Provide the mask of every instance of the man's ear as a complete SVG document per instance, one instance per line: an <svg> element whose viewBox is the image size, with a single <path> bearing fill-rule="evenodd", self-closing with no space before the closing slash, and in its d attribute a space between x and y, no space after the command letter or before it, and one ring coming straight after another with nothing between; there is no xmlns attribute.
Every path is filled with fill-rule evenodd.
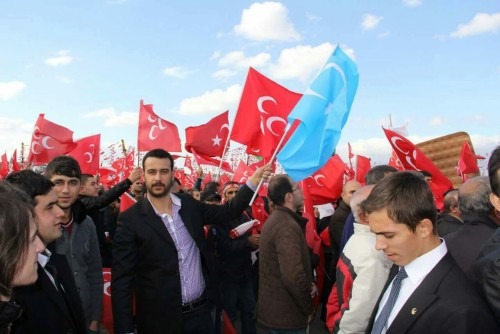
<svg viewBox="0 0 500 334"><path fill-rule="evenodd" d="M500 197L495 194L493 193L494 192L490 193L490 201L495 208L496 210L500 211Z"/></svg>
<svg viewBox="0 0 500 334"><path fill-rule="evenodd" d="M424 237L424 238L428 237L433 234L435 234L434 231L434 226L431 220L427 218L426 218L422 220L421 220L419 224L417 226L416 231L418 235Z"/></svg>

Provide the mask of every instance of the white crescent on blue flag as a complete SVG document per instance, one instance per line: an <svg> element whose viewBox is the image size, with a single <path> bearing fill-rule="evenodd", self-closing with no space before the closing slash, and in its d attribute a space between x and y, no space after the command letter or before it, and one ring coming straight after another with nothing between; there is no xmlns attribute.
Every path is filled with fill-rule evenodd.
<svg viewBox="0 0 500 334"><path fill-rule="evenodd" d="M288 116L288 123L291 124L297 119L301 121L299 125L277 156L278 160L288 175L297 182L311 175L322 167L334 152L340 138L341 132L348 118L353 100L357 90L359 77L356 64L337 46L333 53L297 104Z"/></svg>

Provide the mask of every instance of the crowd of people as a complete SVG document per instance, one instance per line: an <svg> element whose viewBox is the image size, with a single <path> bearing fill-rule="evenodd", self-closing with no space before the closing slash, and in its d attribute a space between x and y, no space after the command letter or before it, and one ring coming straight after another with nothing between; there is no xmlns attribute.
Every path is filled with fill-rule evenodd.
<svg viewBox="0 0 500 334"><path fill-rule="evenodd" d="M234 324L242 334L268 333L299 334L314 333L309 326L315 317L329 333L500 333L500 146L490 156L487 176L475 176L445 194L443 212L437 211L429 183L432 176L418 172L398 172L390 166L375 166L366 175L364 185L352 180L345 183L334 210L314 217L303 214L305 198L300 185L285 174L272 175L269 165L258 168L244 185L231 181L221 185L214 181L202 186L202 170L193 189L184 189L174 174L174 159L163 149L150 150L125 180L106 190L102 189L95 175L83 174L76 160L68 156L57 157L49 163L43 176L28 169L12 173L0 184L0 333L93 333L106 332L101 324L103 305L103 267L110 267L112 272L111 293L114 333L226 333ZM117 202L126 192L138 202L119 214ZM322 234L320 251L311 245L307 231L311 224L318 235ZM254 196L261 179L269 179L267 196Z"/></svg>

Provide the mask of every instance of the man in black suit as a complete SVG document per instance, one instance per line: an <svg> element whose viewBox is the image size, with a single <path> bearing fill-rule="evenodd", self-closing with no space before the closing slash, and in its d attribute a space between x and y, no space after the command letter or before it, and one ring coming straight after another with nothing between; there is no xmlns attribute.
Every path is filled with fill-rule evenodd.
<svg viewBox="0 0 500 334"><path fill-rule="evenodd" d="M83 311L72 273L66 258L62 255L52 253L47 249L38 256L38 279L34 285L15 288L15 299L23 307L23 315L11 326L12 333L48 333L61 334L71 333L82 334L86 333ZM38 234L45 246L62 236L61 225L64 213L57 205L58 200L54 188L54 184L45 177L29 170L25 170L8 175L7 181L12 183L28 193L35 203L34 211Z"/></svg>
<svg viewBox="0 0 500 334"><path fill-rule="evenodd" d="M133 301L132 295L135 291L135 302L136 322L138 333L215 333L211 315L212 307L210 301L217 298L217 283L214 276L216 269L212 252L204 237L203 225L224 223L238 217L248 205L256 186L262 177L266 178L271 173L268 166L258 169L246 185L242 187L234 199L224 205L211 205L200 202L185 194L171 192L174 180L173 159L169 153L161 149L156 149L147 153L143 159L144 180L148 193L147 198L135 204L120 215L114 240L111 290L115 333L120 334L134 332Z"/></svg>
<svg viewBox="0 0 500 334"><path fill-rule="evenodd" d="M401 172L390 175L379 182L365 201L361 205L362 211L366 213L370 228L376 235L376 249L383 250L386 256L395 264L388 281L374 310L367 333L424 333L428 334L459 333L499 333L499 328L484 301L447 251L446 243L438 237L436 230L436 210L432 193L426 181L415 172Z"/></svg>

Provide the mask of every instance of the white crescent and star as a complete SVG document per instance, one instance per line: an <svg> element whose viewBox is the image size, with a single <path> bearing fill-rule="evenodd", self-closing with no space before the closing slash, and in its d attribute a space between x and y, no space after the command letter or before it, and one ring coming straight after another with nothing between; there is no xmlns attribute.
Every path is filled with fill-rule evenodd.
<svg viewBox="0 0 500 334"><path fill-rule="evenodd" d="M154 140L158 137L154 135L154 130L157 126L155 125L151 127L149 134L149 138L150 140Z"/></svg>
<svg viewBox="0 0 500 334"><path fill-rule="evenodd" d="M273 131L272 127L273 123L278 122L279 122L283 123L286 127L287 123L283 118L276 116L271 116L273 117L269 117L266 123L266 126L271 133L272 134L275 136L279 136L278 134Z"/></svg>
<svg viewBox="0 0 500 334"><path fill-rule="evenodd" d="M85 152L84 155L84 157L88 157L88 160L85 160L86 163L91 163L93 159L93 157L92 153L88 152Z"/></svg>
<svg viewBox="0 0 500 334"><path fill-rule="evenodd" d="M325 176L321 174L317 174L319 175L314 176L314 179L318 186L323 186L325 185L318 180L322 179L325 179Z"/></svg>
<svg viewBox="0 0 500 334"><path fill-rule="evenodd" d="M220 142L222 139L223 138L219 138L217 134L216 137L211 139L213 142L213 146L220 146Z"/></svg>
<svg viewBox="0 0 500 334"><path fill-rule="evenodd" d="M41 151L36 151L35 148L36 145L41 146L39 142L35 141L33 141L31 145L31 150L32 154L37 155L41 153Z"/></svg>

